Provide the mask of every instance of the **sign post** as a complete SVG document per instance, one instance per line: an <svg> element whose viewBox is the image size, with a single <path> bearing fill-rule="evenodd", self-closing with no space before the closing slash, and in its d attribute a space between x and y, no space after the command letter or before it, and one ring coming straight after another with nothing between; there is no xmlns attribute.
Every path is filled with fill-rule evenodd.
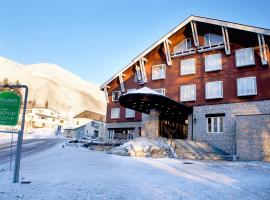
<svg viewBox="0 0 270 200"><path fill-rule="evenodd" d="M15 92L9 91L2 91L4 92L0 92L0 125L11 126L16 126L18 123L20 109L21 97L17 94ZM4 85L3 88L8 88L12 89L17 88L24 88L25 90L24 102L23 109L21 125L21 129L18 132L18 137L16 151L15 167L14 170L13 183L18 183L20 167L21 153L23 136L26 108L28 93L28 87L25 85ZM1 132L12 133L15 131L0 131Z"/></svg>

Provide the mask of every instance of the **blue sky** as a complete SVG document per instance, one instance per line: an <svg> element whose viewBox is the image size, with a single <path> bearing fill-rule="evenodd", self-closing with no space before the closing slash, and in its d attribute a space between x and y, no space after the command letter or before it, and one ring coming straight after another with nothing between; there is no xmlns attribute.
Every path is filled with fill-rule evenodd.
<svg viewBox="0 0 270 200"><path fill-rule="evenodd" d="M0 0L0 56L6 57L22 64L31 64L45 62L57 64L74 73L86 80L100 84L104 82L126 65L136 56L185 19L191 15L198 15L231 21L270 29L270 1L238 0L214 0L190 0L186 1L176 0L105 0L27 0Z"/></svg>

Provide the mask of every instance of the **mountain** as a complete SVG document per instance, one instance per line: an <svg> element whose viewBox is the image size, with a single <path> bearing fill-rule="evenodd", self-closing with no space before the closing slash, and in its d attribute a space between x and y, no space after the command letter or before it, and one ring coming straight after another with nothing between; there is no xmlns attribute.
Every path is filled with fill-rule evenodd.
<svg viewBox="0 0 270 200"><path fill-rule="evenodd" d="M103 92L99 90L99 85L85 81L68 71L54 64L45 63L28 65L22 65L0 56L0 81L7 77L9 81L14 82L18 79L21 84L26 84L29 88L29 93L28 100L35 101L37 106L44 106L47 100L48 101L49 107L63 114L64 116L69 118L87 109L88 110L102 114L105 114L106 106L105 96Z"/></svg>

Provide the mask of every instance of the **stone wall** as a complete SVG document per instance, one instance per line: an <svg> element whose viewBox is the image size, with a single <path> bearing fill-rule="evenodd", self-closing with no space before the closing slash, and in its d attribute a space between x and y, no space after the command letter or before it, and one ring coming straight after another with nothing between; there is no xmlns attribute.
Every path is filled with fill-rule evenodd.
<svg viewBox="0 0 270 200"><path fill-rule="evenodd" d="M144 137L153 138L157 138L159 135L159 113L155 109L151 109L149 115L145 114L143 114L142 119L142 128L141 135Z"/></svg>
<svg viewBox="0 0 270 200"><path fill-rule="evenodd" d="M193 139L195 140L207 142L211 145L216 147L230 154L236 154L236 115L245 115L266 114L270 114L270 100L264 101L257 101L238 103L222 104L202 106L193 106ZM224 122L224 133L207 133L207 123L205 115L208 114L214 114L217 113L225 113Z"/></svg>
<svg viewBox="0 0 270 200"><path fill-rule="evenodd" d="M262 160L270 162L270 115L250 115L248 116L236 116L236 131L237 151L237 155L240 160Z"/></svg>

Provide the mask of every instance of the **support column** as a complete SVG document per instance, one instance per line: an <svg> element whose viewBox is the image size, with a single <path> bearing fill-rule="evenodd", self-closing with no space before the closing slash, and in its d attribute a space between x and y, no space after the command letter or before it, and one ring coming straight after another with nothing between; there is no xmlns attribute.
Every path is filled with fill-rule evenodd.
<svg viewBox="0 0 270 200"><path fill-rule="evenodd" d="M198 47L199 45L199 39L197 30L197 26L195 21L191 21L191 26L193 39L195 47Z"/></svg>
<svg viewBox="0 0 270 200"><path fill-rule="evenodd" d="M141 136L143 137L154 138L158 138L159 128L159 114L157 110L155 109L151 109L149 115L145 114L143 114L142 121L142 125Z"/></svg>
<svg viewBox="0 0 270 200"><path fill-rule="evenodd" d="M267 55L266 46L265 42L264 35L260 34L258 34L258 40L260 51L261 62L263 65L267 65L268 63L268 59Z"/></svg>

